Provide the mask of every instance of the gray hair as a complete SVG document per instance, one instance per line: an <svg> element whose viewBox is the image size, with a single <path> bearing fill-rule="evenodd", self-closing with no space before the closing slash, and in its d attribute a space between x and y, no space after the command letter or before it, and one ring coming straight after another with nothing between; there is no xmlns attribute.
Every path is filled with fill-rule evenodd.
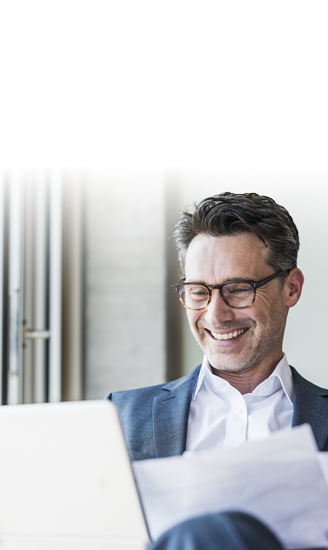
<svg viewBox="0 0 328 550"><path fill-rule="evenodd" d="M275 202L272 198L254 193L237 194L225 192L202 200L199 204L195 203L189 211L180 212L181 216L174 233L179 256L180 266L184 276L185 261L187 250L193 238L200 234L205 234L213 236L230 236L247 232L257 235L264 243L268 247L267 264L273 267L276 271L289 270L297 266L297 255L299 248L299 236L297 228L292 218L286 209Z"/></svg>

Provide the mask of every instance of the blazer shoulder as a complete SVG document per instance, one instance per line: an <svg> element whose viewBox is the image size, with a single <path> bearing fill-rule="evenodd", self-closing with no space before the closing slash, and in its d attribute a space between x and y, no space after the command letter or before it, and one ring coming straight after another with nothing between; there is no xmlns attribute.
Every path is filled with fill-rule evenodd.
<svg viewBox="0 0 328 550"><path fill-rule="evenodd" d="M295 389L301 389L305 391L309 391L317 395L324 397L328 397L328 389L319 386L311 382L303 377L295 368L290 365L294 381L295 387Z"/></svg>
<svg viewBox="0 0 328 550"><path fill-rule="evenodd" d="M176 390L181 386L193 379L196 381L201 365L199 365L190 373L176 380L151 386L109 393L105 398L110 400L120 408L130 405L133 403L138 406L142 404L143 408L149 401L153 404L153 399L164 391L171 391Z"/></svg>
<svg viewBox="0 0 328 550"><path fill-rule="evenodd" d="M109 393L105 398L118 403L122 402L123 403L127 401L136 400L152 397L152 398L156 396L164 387L166 383L161 384L133 389L117 391Z"/></svg>

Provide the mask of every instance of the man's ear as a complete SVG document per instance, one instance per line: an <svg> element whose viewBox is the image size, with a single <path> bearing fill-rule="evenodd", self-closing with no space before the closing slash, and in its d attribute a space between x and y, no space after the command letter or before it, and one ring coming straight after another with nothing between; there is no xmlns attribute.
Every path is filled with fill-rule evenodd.
<svg viewBox="0 0 328 550"><path fill-rule="evenodd" d="M287 307L293 307L297 303L300 298L304 281L304 276L300 269L294 267L290 272L285 282L284 288L285 298L285 302Z"/></svg>

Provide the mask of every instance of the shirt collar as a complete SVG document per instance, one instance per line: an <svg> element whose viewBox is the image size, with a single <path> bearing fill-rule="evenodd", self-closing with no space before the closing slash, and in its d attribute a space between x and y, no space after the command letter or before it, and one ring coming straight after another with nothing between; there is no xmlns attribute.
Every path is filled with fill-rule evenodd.
<svg viewBox="0 0 328 550"><path fill-rule="evenodd" d="M271 395L275 391L281 387L291 404L293 404L294 394L294 385L292 373L285 354L284 353L281 360L277 365L271 375L254 389L253 394L262 395ZM193 399L196 399L198 393L204 381L205 376L209 379L215 378L216 385L222 381L222 390L228 383L229 387L231 385L225 380L213 374L207 358L205 354L203 360L193 395Z"/></svg>
<svg viewBox="0 0 328 550"><path fill-rule="evenodd" d="M276 367L268 379L269 380L275 378L279 380L284 392L289 400L291 404L293 404L294 396L294 383L292 373L288 363L287 358L284 353L281 360Z"/></svg>

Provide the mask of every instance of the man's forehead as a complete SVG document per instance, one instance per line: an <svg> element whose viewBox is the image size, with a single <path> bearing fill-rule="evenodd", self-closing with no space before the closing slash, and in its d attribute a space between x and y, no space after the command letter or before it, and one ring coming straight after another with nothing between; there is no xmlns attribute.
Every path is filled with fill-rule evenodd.
<svg viewBox="0 0 328 550"><path fill-rule="evenodd" d="M251 233L239 233L241 234L216 237L205 234L199 234L192 240L187 251L186 258L185 270L187 278L193 278L197 276L207 276L221 277L225 280L231 277L246 278L256 277L259 272L267 265L266 260L268 249L260 239L255 235Z"/></svg>

